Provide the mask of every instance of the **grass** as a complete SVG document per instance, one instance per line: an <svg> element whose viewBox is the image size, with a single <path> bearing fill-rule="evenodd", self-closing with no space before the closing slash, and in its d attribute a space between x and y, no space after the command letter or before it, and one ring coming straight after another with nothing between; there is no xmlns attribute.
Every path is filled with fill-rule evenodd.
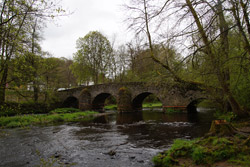
<svg viewBox="0 0 250 167"><path fill-rule="evenodd" d="M174 108L167 108L165 111L166 114L170 114L179 113L183 113L183 110Z"/></svg>
<svg viewBox="0 0 250 167"><path fill-rule="evenodd" d="M158 102L154 103L143 103L142 107L145 108L153 108L162 107L162 103Z"/></svg>
<svg viewBox="0 0 250 167"><path fill-rule="evenodd" d="M199 139L191 140L181 140L179 139L175 140L173 144L170 149L164 152L159 154L152 159L156 167L164 167L183 166L180 160L183 159L191 159L191 166L199 165L210 166L214 163L224 161L236 165L250 166L250 143L245 144L248 139L237 136L232 137L211 137Z"/></svg>
<svg viewBox="0 0 250 167"><path fill-rule="evenodd" d="M112 105L108 105L104 106L104 109L107 110L117 110L117 105L115 104L110 104Z"/></svg>
<svg viewBox="0 0 250 167"><path fill-rule="evenodd" d="M81 112L81 110L80 109L72 108L58 108L49 112L51 114L55 114L70 113L77 112Z"/></svg>
<svg viewBox="0 0 250 167"><path fill-rule="evenodd" d="M97 112L90 111L86 111L84 112L76 110L78 112L71 113L70 114L70 110L72 112L72 109L58 109L50 112L50 114L46 115L24 115L9 117L0 117L0 127L8 128L25 127L33 125L50 124L62 122L73 122L87 120L94 116L93 115L97 113Z"/></svg>
<svg viewBox="0 0 250 167"><path fill-rule="evenodd" d="M158 102L154 103L145 103L142 105L144 109L145 108L155 108L162 107L162 103ZM117 110L117 105L116 104L112 104L110 105L106 105L104 108L104 109L109 110Z"/></svg>

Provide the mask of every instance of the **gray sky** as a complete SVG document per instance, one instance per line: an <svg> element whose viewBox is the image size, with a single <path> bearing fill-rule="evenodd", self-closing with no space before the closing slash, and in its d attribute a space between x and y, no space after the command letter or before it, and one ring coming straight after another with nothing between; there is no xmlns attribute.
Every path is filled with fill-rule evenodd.
<svg viewBox="0 0 250 167"><path fill-rule="evenodd" d="M48 51L55 57L59 57L72 58L75 51L76 53L76 41L79 37L83 37L90 31L99 31L103 34L112 42L116 35L115 41L117 45L124 43L129 40L128 30L127 32L126 25L123 23L124 19L124 12L121 6L124 0L62 0L63 8L74 13L68 16L60 17L56 22L56 24L52 23L48 23L46 28L44 30L44 39L42 43L42 47L44 51Z"/></svg>

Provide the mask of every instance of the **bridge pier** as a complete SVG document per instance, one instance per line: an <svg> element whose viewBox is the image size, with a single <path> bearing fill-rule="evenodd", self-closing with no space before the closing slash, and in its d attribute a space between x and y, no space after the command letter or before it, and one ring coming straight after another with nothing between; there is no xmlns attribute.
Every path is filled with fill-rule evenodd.
<svg viewBox="0 0 250 167"><path fill-rule="evenodd" d="M80 94L79 101L79 109L83 111L90 110L92 110L91 97L91 95L88 89L86 88L82 90Z"/></svg>
<svg viewBox="0 0 250 167"><path fill-rule="evenodd" d="M131 100L132 102L132 97L131 93L127 88L123 87L121 88L120 88L118 93L117 108L118 112L133 112L132 104Z"/></svg>

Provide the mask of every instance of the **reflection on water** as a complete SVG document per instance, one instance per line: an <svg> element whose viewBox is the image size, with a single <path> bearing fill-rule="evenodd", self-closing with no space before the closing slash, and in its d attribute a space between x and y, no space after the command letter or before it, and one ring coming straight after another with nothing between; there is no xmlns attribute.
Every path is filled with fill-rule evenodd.
<svg viewBox="0 0 250 167"><path fill-rule="evenodd" d="M92 121L73 124L66 124L58 126L42 127L35 127L28 129L16 129L0 130L0 159L0 167L9 166L15 167L24 166L34 166L39 164L41 158L49 159L52 156L56 157L62 164L77 163L73 166L125 166L152 166L151 158L162 150L169 148L174 139L179 138L189 139L201 136L209 130L210 125L212 118L212 114L208 112L200 112L196 114L171 114L169 115L159 112L144 111L135 113L112 114L96 118ZM111 150L115 153L112 155L108 154ZM40 156L36 153L39 152Z"/></svg>

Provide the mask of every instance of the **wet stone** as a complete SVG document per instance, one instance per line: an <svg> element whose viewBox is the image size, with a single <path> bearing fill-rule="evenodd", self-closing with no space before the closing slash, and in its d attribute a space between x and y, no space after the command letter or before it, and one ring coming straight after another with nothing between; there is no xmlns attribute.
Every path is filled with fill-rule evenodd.
<svg viewBox="0 0 250 167"><path fill-rule="evenodd" d="M129 159L135 159L137 157L133 156L130 156Z"/></svg>

